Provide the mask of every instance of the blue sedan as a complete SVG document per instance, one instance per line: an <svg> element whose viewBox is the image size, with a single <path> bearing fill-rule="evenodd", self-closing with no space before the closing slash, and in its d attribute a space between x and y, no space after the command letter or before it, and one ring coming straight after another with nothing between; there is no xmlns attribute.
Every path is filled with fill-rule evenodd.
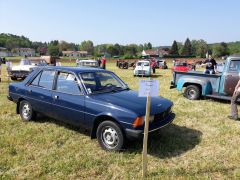
<svg viewBox="0 0 240 180"><path fill-rule="evenodd" d="M29 121L35 118L38 112L47 116L76 126L80 126L89 130L92 138L97 138L101 147L106 150L122 150L127 139L135 139L141 137L143 134L146 104L146 98L138 96L137 92L129 89L127 85L116 75L113 72L95 68L73 67L56 67L46 66L34 70L24 81L17 83L13 83L9 85L9 92L8 99L16 103L17 112L24 121ZM173 104L171 101L161 97L152 98L151 106L149 132L155 131L172 122L175 116L171 111Z"/></svg>

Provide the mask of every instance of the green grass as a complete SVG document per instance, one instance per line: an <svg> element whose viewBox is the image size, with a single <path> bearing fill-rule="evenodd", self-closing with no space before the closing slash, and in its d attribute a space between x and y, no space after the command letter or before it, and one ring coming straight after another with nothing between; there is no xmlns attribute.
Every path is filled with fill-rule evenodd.
<svg viewBox="0 0 240 180"><path fill-rule="evenodd" d="M126 151L120 152L105 152L99 146L96 139L91 140L89 136L81 130L45 117L40 117L35 121L26 123L22 121L19 116L15 112L15 104L6 99L8 83L6 76L6 70L3 73L3 81L0 86L0 179L36 179L34 178L48 179L137 179L141 178L141 161L142 141L128 143ZM193 179L197 178L204 179L236 179L240 178L240 150L239 146L240 138L240 122L233 121L226 118L230 110L230 105L227 103L211 100L190 101L186 99L175 89L170 90L169 87L172 76L170 70L157 70L155 78L160 81L160 95L173 101L174 105L173 111L176 113L176 117L172 125L164 128L157 134L149 137L148 160L148 175L149 179L155 178L168 179L178 178L179 179ZM108 63L106 68L113 71L119 76L133 89L137 90L139 81L143 78L133 77L133 69L123 70L116 68L115 63Z"/></svg>

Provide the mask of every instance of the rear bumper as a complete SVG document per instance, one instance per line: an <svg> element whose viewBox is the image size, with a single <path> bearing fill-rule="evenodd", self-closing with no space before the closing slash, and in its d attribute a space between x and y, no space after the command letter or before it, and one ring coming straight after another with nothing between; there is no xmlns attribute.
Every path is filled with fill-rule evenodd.
<svg viewBox="0 0 240 180"><path fill-rule="evenodd" d="M168 125L174 120L175 116L174 112L173 114L172 112L167 118L159 122L158 125L153 128L149 130L149 133L153 133L158 131L160 129ZM144 134L144 130L127 129L126 129L125 128L126 137L131 140L136 139L138 139L142 138Z"/></svg>
<svg viewBox="0 0 240 180"><path fill-rule="evenodd" d="M27 77L30 72L26 71L9 71L10 78L11 77L22 78Z"/></svg>

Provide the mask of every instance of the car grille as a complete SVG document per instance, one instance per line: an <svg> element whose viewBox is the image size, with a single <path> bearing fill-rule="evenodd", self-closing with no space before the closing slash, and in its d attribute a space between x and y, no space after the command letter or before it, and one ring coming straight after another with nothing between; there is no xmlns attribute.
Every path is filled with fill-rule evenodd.
<svg viewBox="0 0 240 180"><path fill-rule="evenodd" d="M145 71L143 70L138 70L138 74L145 74Z"/></svg>
<svg viewBox="0 0 240 180"><path fill-rule="evenodd" d="M168 116L171 112L171 108L170 106L167 110L161 113L157 114L154 115L154 121L158 121L162 120Z"/></svg>

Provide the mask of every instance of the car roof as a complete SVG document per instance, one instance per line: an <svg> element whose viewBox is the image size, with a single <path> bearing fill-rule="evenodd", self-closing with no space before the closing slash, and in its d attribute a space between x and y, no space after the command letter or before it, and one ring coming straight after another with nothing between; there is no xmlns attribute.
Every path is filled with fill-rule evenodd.
<svg viewBox="0 0 240 180"><path fill-rule="evenodd" d="M43 67L39 67L42 69L58 70L59 71L70 71L75 73L88 72L104 71L111 72L103 69L98 68L94 68L82 66L75 67L67 66L45 66Z"/></svg>

